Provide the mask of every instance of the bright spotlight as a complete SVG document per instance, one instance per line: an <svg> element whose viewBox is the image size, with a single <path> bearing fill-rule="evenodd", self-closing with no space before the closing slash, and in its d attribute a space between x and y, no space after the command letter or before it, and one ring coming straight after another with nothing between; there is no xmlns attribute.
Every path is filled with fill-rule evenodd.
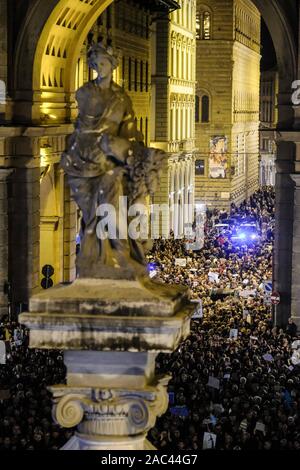
<svg viewBox="0 0 300 470"><path fill-rule="evenodd" d="M148 263L147 267L148 273L149 271L149 276L151 279L155 277L157 274L157 264L155 263Z"/></svg>

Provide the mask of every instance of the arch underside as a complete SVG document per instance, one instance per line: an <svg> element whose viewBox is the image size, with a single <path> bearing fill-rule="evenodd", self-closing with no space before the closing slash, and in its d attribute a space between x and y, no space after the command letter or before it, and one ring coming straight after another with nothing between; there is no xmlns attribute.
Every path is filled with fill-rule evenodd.
<svg viewBox="0 0 300 470"><path fill-rule="evenodd" d="M27 100L31 98L33 103L38 101L39 105L33 120L44 116L51 117L59 121L64 120L66 110L64 104L74 102L76 65L82 46L91 28L103 11L111 4L114 0L48 0L47 5L41 0L31 9L25 22L25 28L20 36L19 42L17 67L15 80L17 92L17 99L23 99Z"/></svg>
<svg viewBox="0 0 300 470"><path fill-rule="evenodd" d="M23 31L19 38L16 61L16 100L24 100L36 107L32 114L33 120L38 121L43 117L54 118L57 123L71 117L74 103L76 64L83 44L90 30L101 13L111 4L114 0L49 0L38 0L31 9L25 20ZM252 0L261 13L268 27L273 40L277 56L280 79L280 92L287 95L283 100L287 106L292 83L296 76L297 64L296 56L297 48L292 29L284 10L278 0Z"/></svg>

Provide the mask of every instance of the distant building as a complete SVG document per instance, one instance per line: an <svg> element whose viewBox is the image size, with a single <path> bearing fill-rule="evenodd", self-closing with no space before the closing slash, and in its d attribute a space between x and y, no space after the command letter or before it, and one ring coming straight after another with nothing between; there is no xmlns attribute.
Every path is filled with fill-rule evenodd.
<svg viewBox="0 0 300 470"><path fill-rule="evenodd" d="M196 175L196 203L204 203L211 207L228 208L231 202L239 203L258 189L259 179L259 97L260 75L260 13L250 0L197 0L197 66L196 77L197 81L195 110L196 132L196 146L198 150L195 167Z"/></svg>
<svg viewBox="0 0 300 470"><path fill-rule="evenodd" d="M260 186L275 186L276 170L276 166L275 162L276 158L276 130L278 119L277 99L278 93L278 87L279 79L277 69L272 69L274 70L262 71L261 75L260 110L260 181Z"/></svg>
<svg viewBox="0 0 300 470"><path fill-rule="evenodd" d="M155 195L153 202L164 206L162 219L155 221L166 236L172 230L181 237L194 221L194 176L195 132L194 104L195 94L196 30L196 0L181 0L177 2L181 7L169 15L157 20L153 27L152 44L152 57L155 58L152 63L152 107L151 118L153 125L151 132L151 143L155 146L164 149L168 154L165 164L165 168L159 190Z"/></svg>

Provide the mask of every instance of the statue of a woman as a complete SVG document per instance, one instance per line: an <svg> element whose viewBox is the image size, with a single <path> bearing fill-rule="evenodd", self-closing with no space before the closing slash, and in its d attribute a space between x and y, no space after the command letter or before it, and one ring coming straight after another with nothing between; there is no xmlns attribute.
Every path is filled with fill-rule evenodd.
<svg viewBox="0 0 300 470"><path fill-rule="evenodd" d="M150 191L154 191L162 161L166 154L158 150L144 147L142 134L137 130L135 118L130 98L112 79L113 70L117 67L117 61L111 49L98 44L92 47L88 55L89 66L97 72L97 78L87 83L77 91L76 98L78 103L79 113L74 132L70 139L67 151L62 156L62 166L67 174L74 198L82 212L85 229L80 252L77 258L77 271L80 278L104 278L133 279L146 273L146 265L142 243L129 237L125 240L119 237L121 229L119 225L119 196L128 196L128 206L138 202L143 202ZM97 235L99 220L98 207L105 204L111 204L116 210L115 237L102 238Z"/></svg>

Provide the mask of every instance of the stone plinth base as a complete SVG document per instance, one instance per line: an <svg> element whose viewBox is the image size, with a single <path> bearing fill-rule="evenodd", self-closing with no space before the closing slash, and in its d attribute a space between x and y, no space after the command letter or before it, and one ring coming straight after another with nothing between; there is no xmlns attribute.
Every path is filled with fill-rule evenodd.
<svg viewBox="0 0 300 470"><path fill-rule="evenodd" d="M100 280L94 281L80 280L71 285L51 289L32 298L30 304L30 313L20 315L20 321L30 329L30 348L64 349L64 360L67 370L67 385L57 385L50 387L54 402L53 415L56 422L67 429L77 427L77 432L62 449L67 450L148 450L153 447L147 440L147 433L155 424L156 418L166 411L168 404L167 385L170 377L155 377L155 358L159 352L172 352L189 333L190 318L195 306L187 301L186 290L171 290L174 296L168 295L166 289L159 290L155 285L153 292L135 281L124 281Z"/></svg>
<svg viewBox="0 0 300 470"><path fill-rule="evenodd" d="M144 435L143 436L126 438L115 438L115 440L102 438L98 440L93 441L89 440L86 443L85 436L80 436L77 432L61 450L86 450L109 451L107 450L117 451L121 449L124 450L147 450L155 450L152 444L148 441Z"/></svg>

